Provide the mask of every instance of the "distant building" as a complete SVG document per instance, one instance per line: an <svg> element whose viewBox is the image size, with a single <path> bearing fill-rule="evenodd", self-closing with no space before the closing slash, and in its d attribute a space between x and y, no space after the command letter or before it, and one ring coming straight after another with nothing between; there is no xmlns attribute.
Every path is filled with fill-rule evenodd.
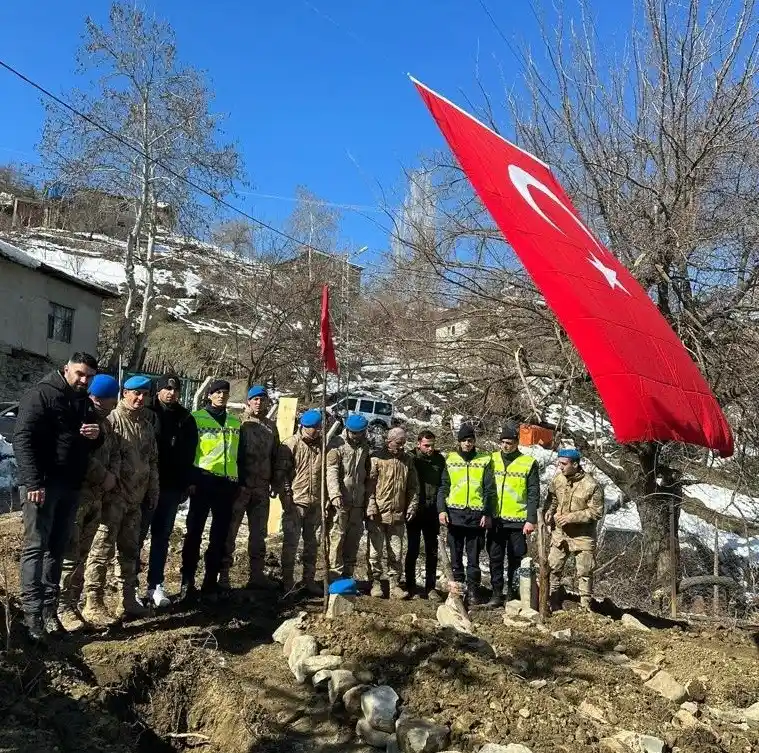
<svg viewBox="0 0 759 753"><path fill-rule="evenodd" d="M62 364L75 350L96 354L103 299L117 297L110 289L84 281L37 260L19 248L0 240L0 399L12 400L17 399L24 382L33 382L53 365Z"/></svg>
<svg viewBox="0 0 759 753"><path fill-rule="evenodd" d="M285 270L292 269L305 276L311 276L316 283L329 285L335 296L343 294L348 298L357 297L360 293L363 267L349 262L347 255L331 254L303 246L295 257L280 263L278 267Z"/></svg>

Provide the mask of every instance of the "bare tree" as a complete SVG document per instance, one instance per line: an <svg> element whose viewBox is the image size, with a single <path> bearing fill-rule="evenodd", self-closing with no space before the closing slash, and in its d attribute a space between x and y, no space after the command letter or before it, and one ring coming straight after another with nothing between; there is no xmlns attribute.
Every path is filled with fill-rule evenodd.
<svg viewBox="0 0 759 753"><path fill-rule="evenodd" d="M112 4L107 28L87 17L85 40L79 55L80 72L95 77L88 92L73 91L68 99L102 129L66 111L50 105L43 134L42 153L47 168L62 185L85 186L125 200L130 206L131 218L124 258L127 294L125 315L119 338L119 351L135 363L145 343L154 299L154 277L159 209L166 203L175 210L180 226L195 225L208 211L208 204L188 181L219 198L234 189L234 182L241 177L240 159L235 146L220 143L220 117L211 112L212 93L199 70L178 63L173 30L166 22L147 16L131 4L119 1Z"/></svg>

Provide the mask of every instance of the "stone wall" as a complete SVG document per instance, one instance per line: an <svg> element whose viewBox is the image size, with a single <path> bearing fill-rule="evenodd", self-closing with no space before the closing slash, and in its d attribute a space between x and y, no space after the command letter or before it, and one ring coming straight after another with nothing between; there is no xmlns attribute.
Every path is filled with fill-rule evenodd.
<svg viewBox="0 0 759 753"><path fill-rule="evenodd" d="M9 401L17 401L25 391L47 373L56 367L49 359L22 351L0 346L0 402Z"/></svg>

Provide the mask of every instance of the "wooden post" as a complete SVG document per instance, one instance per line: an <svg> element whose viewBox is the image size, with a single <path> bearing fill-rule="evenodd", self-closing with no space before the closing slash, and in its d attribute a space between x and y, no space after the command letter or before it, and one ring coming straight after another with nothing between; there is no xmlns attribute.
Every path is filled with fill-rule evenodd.
<svg viewBox="0 0 759 753"><path fill-rule="evenodd" d="M545 621L549 615L548 590L549 592L549 576L546 535L546 528L544 514L544 510L538 510L538 549L539 571L539 610L541 618Z"/></svg>
<svg viewBox="0 0 759 753"><path fill-rule="evenodd" d="M325 367L322 371L323 382L321 407L322 417L321 448L321 506L322 528L322 543L324 566L323 585L324 589L323 606L323 614L327 614L329 599L329 539L327 529L327 507L328 503L326 485L326 463L327 439L326 416L327 384L327 372Z"/></svg>
<svg viewBox="0 0 759 753"><path fill-rule="evenodd" d="M677 618L677 569L676 552L677 534L675 522L675 498L673 494L669 494L669 530L670 564L670 577L671 589L670 600L671 614L672 618Z"/></svg>

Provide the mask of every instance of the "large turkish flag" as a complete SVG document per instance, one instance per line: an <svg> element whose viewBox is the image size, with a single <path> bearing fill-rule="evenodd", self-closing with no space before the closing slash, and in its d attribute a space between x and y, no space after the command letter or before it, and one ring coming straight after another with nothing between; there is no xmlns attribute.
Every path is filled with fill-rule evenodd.
<svg viewBox="0 0 759 753"><path fill-rule="evenodd" d="M706 446L727 457L733 453L732 433L712 391L680 341L647 294L622 264L591 234L547 165L504 139L452 103L414 80L422 97L476 191L559 320L587 366L610 417L618 441L672 440Z"/></svg>

